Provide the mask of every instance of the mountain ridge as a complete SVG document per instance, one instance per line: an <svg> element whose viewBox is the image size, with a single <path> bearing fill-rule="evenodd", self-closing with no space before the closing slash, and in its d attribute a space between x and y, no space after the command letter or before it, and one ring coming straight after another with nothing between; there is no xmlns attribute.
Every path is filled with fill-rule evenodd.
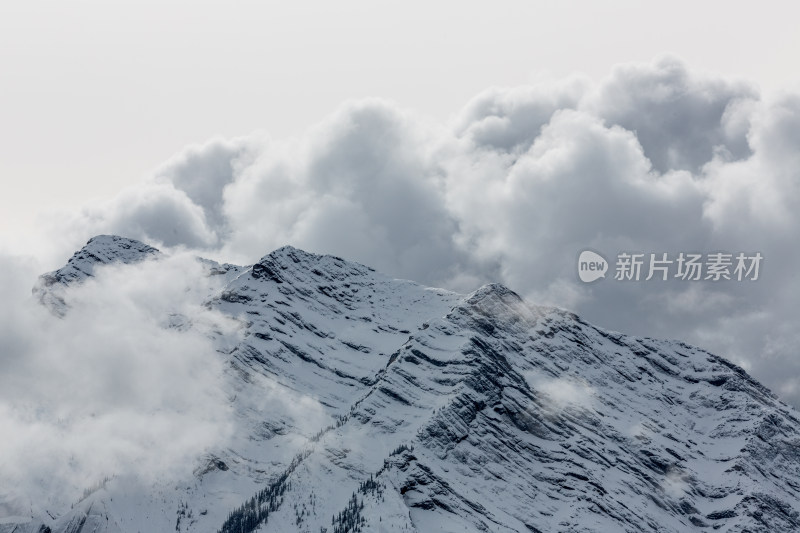
<svg viewBox="0 0 800 533"><path fill-rule="evenodd" d="M245 322L243 339L230 350L221 350L240 433L225 447L201 457L189 488L159 495L133 495L121 479L113 479L57 520L31 520L29 527L49 527L55 533L78 531L92 521L95 531L328 531L695 531L796 531L800 526L800 418L736 364L685 343L630 336L596 327L565 310L529 305L508 287L489 283L466 296L385 277L369 267L284 246L246 267L208 262L210 275L225 274L224 286L206 305ZM314 399L315 410L308 411L275 401L266 412L257 399L272 387L291 398ZM121 262L156 254L129 241L111 238L87 243L112 248L121 243ZM71 259L67 266L86 273L79 261L116 257L110 252ZM80 282L80 277L49 273L55 287ZM125 505L126 498L149 510L146 521Z"/></svg>

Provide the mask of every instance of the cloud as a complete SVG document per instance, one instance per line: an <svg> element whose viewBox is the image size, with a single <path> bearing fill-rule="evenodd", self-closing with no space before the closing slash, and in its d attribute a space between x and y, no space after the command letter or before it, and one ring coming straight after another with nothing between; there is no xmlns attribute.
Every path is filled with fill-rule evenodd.
<svg viewBox="0 0 800 533"><path fill-rule="evenodd" d="M544 405L555 413L559 413L568 408L575 408L585 410L594 407L595 390L585 382L569 377L553 378L532 372L528 372L524 376L530 388L535 391L543 394Z"/></svg>
<svg viewBox="0 0 800 533"><path fill-rule="evenodd" d="M29 289L35 270L33 262L3 255L0 259L2 271L0 321L0 425L4 432L0 444L0 477L6 490L16 490L16 507L38 510L56 510L77 500L84 490L109 476L119 475L142 481L175 479L192 471L195 458L207 449L224 443L232 430L228 403L222 391L223 362L209 336L213 328L235 334L235 323L199 305L211 288L199 262L185 255L140 264L101 268L84 284L65 291L71 308L63 319L56 318L34 300ZM180 329L165 327L176 322L184 324Z"/></svg>
<svg viewBox="0 0 800 533"><path fill-rule="evenodd" d="M183 246L195 249L205 249L219 244L218 232L209 224L203 209L192 201L185 192L177 189L172 184L149 182L137 187L129 187L108 202L88 204L79 214L60 212L49 217L49 230L69 235L69 242L86 242L85 236L103 233L122 235L165 247Z"/></svg>
<svg viewBox="0 0 800 533"><path fill-rule="evenodd" d="M357 260L392 275L468 292L483 282L503 282L534 302L566 306L601 326L636 334L676 338L699 344L744 365L787 400L800 406L800 364L796 355L796 301L800 288L796 275L800 222L800 95L787 94L767 102L749 83L696 72L674 58L660 58L650 63L622 65L597 83L576 77L523 87L495 88L478 95L447 124L437 123L390 102L373 99L347 103L298 138L274 141L259 135L191 147L157 170L149 180L104 204L95 204L52 232L78 247L92 234L116 232L159 244L194 248L230 261L252 262L276 247L287 244ZM608 279L581 285L574 272L577 253L588 247L611 256L619 252L761 252L764 256L762 279L753 283L615 283Z"/></svg>
<svg viewBox="0 0 800 533"><path fill-rule="evenodd" d="M670 467L663 479L662 478L661 487L662 491L670 497L674 499L679 499L687 495L691 489L690 479L688 475L679 469Z"/></svg>
<svg viewBox="0 0 800 533"><path fill-rule="evenodd" d="M205 220L213 231L220 233L224 232L227 226L223 211L223 192L226 186L233 183L238 170L252 163L262 145L268 143L268 138L257 135L232 139L213 139L203 144L188 147L154 171L154 182L172 185L176 189L185 193L189 200L203 210Z"/></svg>
<svg viewBox="0 0 800 533"><path fill-rule="evenodd" d="M440 135L424 127L424 121L381 100L345 104L338 112L308 133L306 137L272 152L266 152L225 191L225 210L233 230L226 247L236 253L251 253L255 248L264 252L285 244L341 255L393 273L416 279L436 279L443 283L452 273L454 260L458 261L460 253L451 239L457 225L441 201L443 182L434 151Z"/></svg>
<svg viewBox="0 0 800 533"><path fill-rule="evenodd" d="M527 150L538 136L542 127L546 125L556 111L577 108L588 87L588 81L576 76L563 81L558 81L523 87L503 88L492 88L477 96L467 104L456 120L454 131L459 137L468 138L477 146L508 152Z"/></svg>
<svg viewBox="0 0 800 533"><path fill-rule="evenodd" d="M580 111L564 110L556 113L527 152L509 160L467 150L465 158L450 168L449 202L461 221L459 242L471 243L472 252L481 257L501 257L505 281L525 292L543 292L560 279L567 268L571 274L576 253L583 247L592 246L601 250L614 244L646 246L655 242L673 248L684 235L704 229L696 223L701 218L703 197L690 175L680 172L660 176L653 172L633 133L618 127L607 127L597 118Z"/></svg>
<svg viewBox="0 0 800 533"><path fill-rule="evenodd" d="M618 125L635 133L647 157L658 171L685 170L696 172L719 151L724 151L727 157L734 160L745 158L751 153L746 139L747 123L740 110L757 97L756 90L747 84L692 74L681 61L667 56L650 64L621 65L615 69L610 78L599 87L594 95L586 99L582 106L611 125Z"/></svg>

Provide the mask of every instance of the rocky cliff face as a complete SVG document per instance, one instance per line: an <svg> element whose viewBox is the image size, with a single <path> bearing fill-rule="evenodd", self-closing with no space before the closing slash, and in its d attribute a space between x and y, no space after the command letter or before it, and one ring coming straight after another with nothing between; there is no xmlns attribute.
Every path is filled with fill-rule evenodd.
<svg viewBox="0 0 800 533"><path fill-rule="evenodd" d="M207 262L208 275L223 275L226 283L206 304L241 320L244 337L234 342L219 336L219 356L227 361L227 386L239 430L226 446L197 459L194 475L181 484L142 489L114 477L53 519L36 517L24 524L0 525L0 531L105 532L168 531L248 532L461 531L534 532L565 531L799 531L800 523L800 421L797 414L739 368L720 357L682 343L632 337L594 327L569 312L529 304L503 285L487 285L466 296L389 278L359 264L284 247L246 268ZM116 261L132 264L159 255L152 247L117 237L98 237L89 242L64 268L44 276L35 294L52 306L54 287L79 282L101 264ZM69 312L62 299L57 309Z"/></svg>

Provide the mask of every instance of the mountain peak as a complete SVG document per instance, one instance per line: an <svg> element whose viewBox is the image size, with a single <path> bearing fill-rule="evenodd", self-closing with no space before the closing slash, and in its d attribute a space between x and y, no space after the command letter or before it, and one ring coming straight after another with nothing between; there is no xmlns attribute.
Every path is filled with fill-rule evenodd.
<svg viewBox="0 0 800 533"><path fill-rule="evenodd" d="M98 234L88 240L84 248L92 246L96 247L105 246L115 246L130 247L130 246L155 249L150 246L140 241L126 237L112 234Z"/></svg>
<svg viewBox="0 0 800 533"><path fill-rule="evenodd" d="M515 292L500 283L490 283L481 287L466 297L460 310L479 316L505 320L511 323L521 319L528 322L532 321L536 315L536 308L529 305Z"/></svg>
<svg viewBox="0 0 800 533"><path fill-rule="evenodd" d="M140 241L115 235L107 235L103 234L91 238L81 250L77 251L68 261L65 266L44 276L52 276L57 282L66 283L77 280L82 280L93 275L95 267L102 264L119 263L129 264L138 262L147 258L160 255L159 250Z"/></svg>
<svg viewBox="0 0 800 533"><path fill-rule="evenodd" d="M66 308L63 296L55 289L59 286L66 286L72 283L80 282L94 276L95 268L100 265L116 263L130 264L139 262L151 257L158 257L161 253L158 249L136 240L114 235L103 235L93 237L78 251L69 259L66 265L54 271L41 275L32 292L40 301L58 315L63 315Z"/></svg>
<svg viewBox="0 0 800 533"><path fill-rule="evenodd" d="M302 263L314 263L324 261L353 264L345 260L340 257L327 254L319 254L303 250L290 245L284 245L274 250L262 258L259 262L262 262L268 258L277 261L282 261L289 260L295 264Z"/></svg>
<svg viewBox="0 0 800 533"><path fill-rule="evenodd" d="M310 253L303 250L290 245L284 245L269 253L268 255L277 256L290 255L294 254L295 255L316 256L317 254Z"/></svg>
<svg viewBox="0 0 800 533"><path fill-rule="evenodd" d="M497 283L490 283L482 286L468 296L466 302L471 304L478 303L488 298L496 298L508 302L523 302L522 298L516 293L504 285Z"/></svg>
<svg viewBox="0 0 800 533"><path fill-rule="evenodd" d="M256 279L264 278L281 284L288 278L296 280L310 281L314 279L342 279L349 276L362 276L376 272L372 268L331 255L322 255L309 252L287 245L279 248L269 253L251 267L251 276Z"/></svg>
<svg viewBox="0 0 800 533"><path fill-rule="evenodd" d="M74 281L80 281L93 276L95 267L102 264L118 263L119 262L127 264L138 262L147 258L160 255L159 250L142 242L132 239L114 235L97 235L89 240L84 247L79 250L70 258L65 266L55 271L43 275L42 277L47 285L58 283L67 284Z"/></svg>

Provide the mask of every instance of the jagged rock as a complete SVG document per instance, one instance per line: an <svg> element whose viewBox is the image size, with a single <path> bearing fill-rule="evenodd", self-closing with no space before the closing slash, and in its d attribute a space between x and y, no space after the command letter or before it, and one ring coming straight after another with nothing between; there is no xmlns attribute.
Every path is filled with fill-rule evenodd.
<svg viewBox="0 0 800 533"><path fill-rule="evenodd" d="M194 478L174 486L156 485L143 496L116 477L81 505L49 524L54 533L66 533L75 524L102 515L122 531L309 531L530 532L559 531L683 532L706 528L730 532L788 532L800 530L800 418L736 364L683 343L634 337L600 329L563 310L532 305L502 285L487 285L466 296L388 278L363 265L283 247L249 267L211 265L228 283L208 304L226 314L247 317L247 332L232 349L219 350L230 366L226 382L239 429L227 446L198 459ZM106 258L157 253L110 237ZM89 271L74 257L54 283L74 283ZM231 341L218 335L221 347Z"/></svg>

